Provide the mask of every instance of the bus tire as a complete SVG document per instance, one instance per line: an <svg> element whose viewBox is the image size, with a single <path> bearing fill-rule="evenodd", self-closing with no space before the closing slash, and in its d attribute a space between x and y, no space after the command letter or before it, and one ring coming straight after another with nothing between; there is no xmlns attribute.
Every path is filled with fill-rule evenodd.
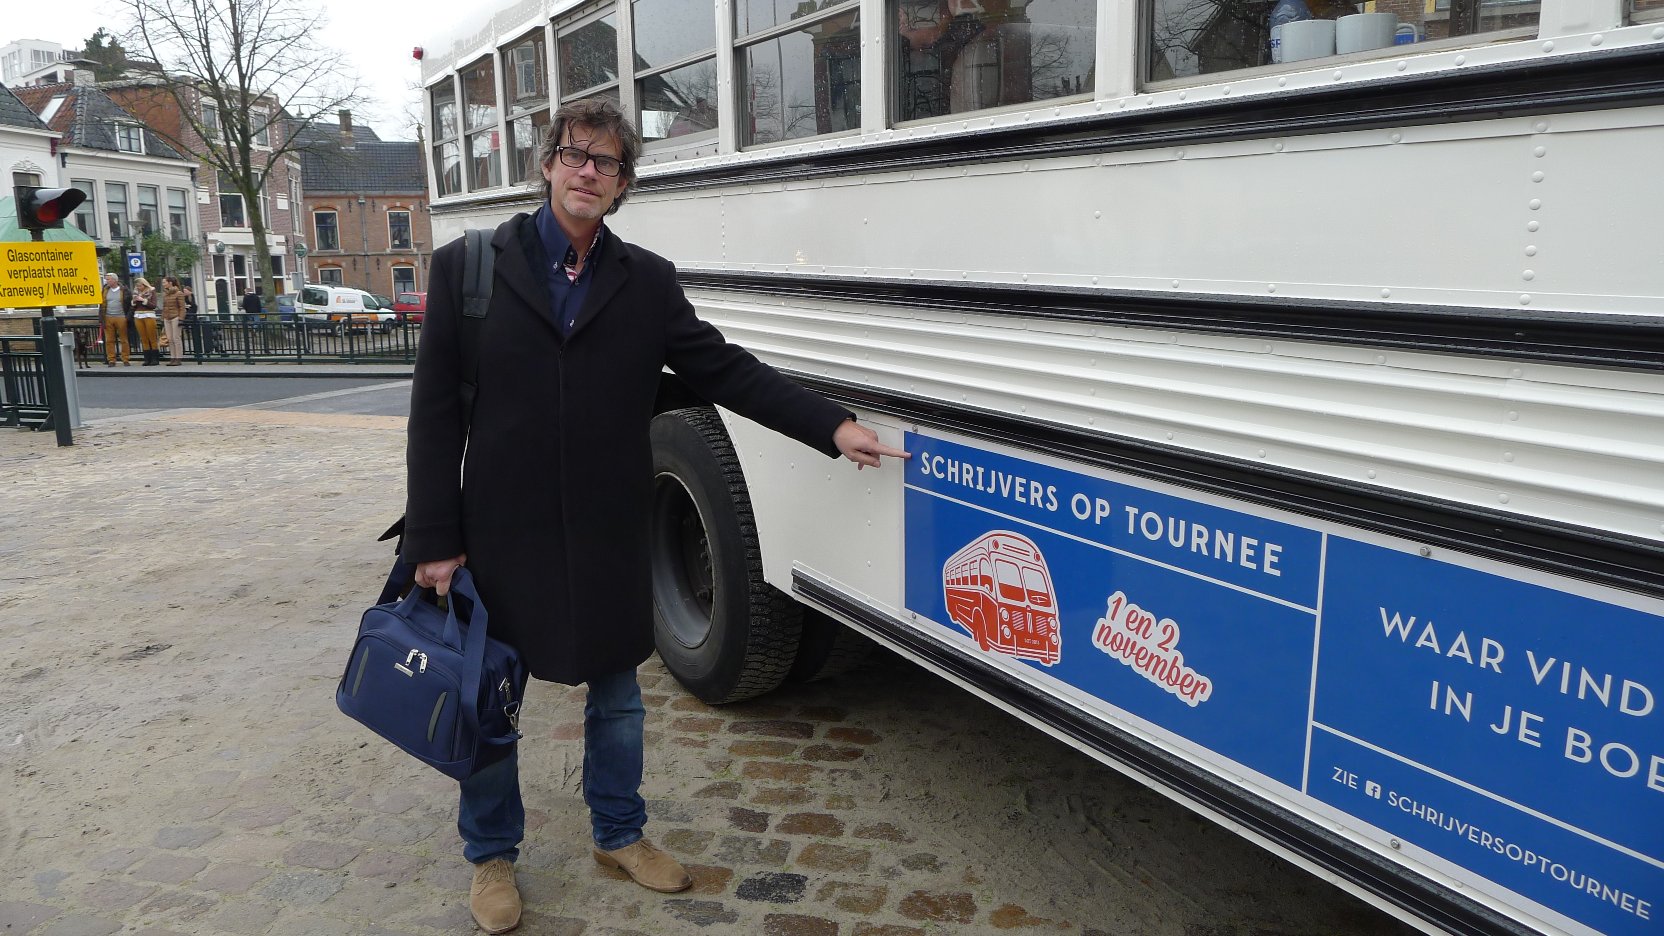
<svg viewBox="0 0 1664 936"><path fill-rule="evenodd" d="M661 658L674 677L699 699L712 705L750 699L777 688L791 671L801 635L802 607L763 579L761 551L741 467L725 428L713 407L693 407L662 412L650 426L654 472L650 542L655 640Z"/></svg>
<svg viewBox="0 0 1664 936"><path fill-rule="evenodd" d="M832 678L850 671L866 661L877 645L864 635L821 612L806 607L803 611L802 636L795 662L787 678L787 683L804 683Z"/></svg>

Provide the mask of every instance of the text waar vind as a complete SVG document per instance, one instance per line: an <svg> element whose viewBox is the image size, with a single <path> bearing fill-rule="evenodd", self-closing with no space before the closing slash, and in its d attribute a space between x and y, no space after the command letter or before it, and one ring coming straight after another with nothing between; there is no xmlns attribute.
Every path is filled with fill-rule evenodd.
<svg viewBox="0 0 1664 936"><path fill-rule="evenodd" d="M1384 638L1407 648L1470 664L1477 675L1490 677L1484 683L1563 697L1633 719L1636 735L1656 738L1657 694L1645 683L1527 647L1511 648L1489 635L1470 638L1465 630L1437 625L1435 621L1381 606L1379 613ZM1532 710L1531 696L1496 697L1488 706L1473 688L1433 678L1428 692L1428 708L1441 716L1459 719L1531 747L1557 753L1569 761L1603 771L1613 778L1643 783L1647 789L1664 794L1664 750L1652 750L1631 738L1600 737L1598 731L1572 723L1556 723Z"/></svg>

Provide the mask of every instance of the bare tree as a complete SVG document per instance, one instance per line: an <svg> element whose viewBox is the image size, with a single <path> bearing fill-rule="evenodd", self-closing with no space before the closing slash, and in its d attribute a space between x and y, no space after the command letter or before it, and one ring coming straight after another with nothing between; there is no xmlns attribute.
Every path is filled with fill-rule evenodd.
<svg viewBox="0 0 1664 936"><path fill-rule="evenodd" d="M261 198L269 175L285 159L315 145L316 136L298 132L314 120L362 105L365 99L356 77L342 66L340 53L322 47L314 38L322 33L322 17L301 0L118 0L128 22L124 43L129 52L145 54L160 66L158 74L130 80L129 109L177 150L192 154L217 175L220 191L233 191L242 196L265 308L276 308L265 206Z"/></svg>

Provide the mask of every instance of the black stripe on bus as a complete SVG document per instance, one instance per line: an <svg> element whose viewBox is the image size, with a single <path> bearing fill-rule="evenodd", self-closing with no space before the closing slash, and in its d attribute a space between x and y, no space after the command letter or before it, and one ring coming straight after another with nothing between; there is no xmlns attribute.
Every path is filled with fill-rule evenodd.
<svg viewBox="0 0 1664 936"><path fill-rule="evenodd" d="M1241 788L1086 713L980 659L954 651L877 608L794 569L792 585L793 593L859 624L864 629L947 672L1068 737L1119 762L1159 784L1244 827L1333 874L1354 883L1387 902L1450 933L1523 936L1536 932L1455 892L1440 887L1275 804L1244 793Z"/></svg>
<svg viewBox="0 0 1664 936"><path fill-rule="evenodd" d="M1546 363L1653 369L1664 367L1664 318L1545 310L1528 312L1508 309L1230 295L851 277L801 273L784 274L680 270L677 275L683 286L765 295L769 297L857 303L1080 322L1106 326L1133 326L1244 336L1277 340L1297 339L1425 352L1483 355Z"/></svg>
<svg viewBox="0 0 1664 936"><path fill-rule="evenodd" d="M937 133L782 157L759 151L756 158L729 164L652 173L633 182L632 192L646 193L733 184L788 181L859 173L904 171L989 161L1060 157L1388 127L1439 124L1664 104L1664 43L1630 48L1443 70L1432 74L1395 76L1207 101L1137 108L1020 126ZM976 114L961 114L958 118L974 122Z"/></svg>
<svg viewBox="0 0 1664 936"><path fill-rule="evenodd" d="M1042 453L1099 468L1187 487L1402 539L1664 599L1664 544L1618 533L1525 516L1347 481L1339 478L1166 446L963 405L927 399L784 369L797 382L847 406L874 411L923 426L922 431L939 428L1017 449Z"/></svg>

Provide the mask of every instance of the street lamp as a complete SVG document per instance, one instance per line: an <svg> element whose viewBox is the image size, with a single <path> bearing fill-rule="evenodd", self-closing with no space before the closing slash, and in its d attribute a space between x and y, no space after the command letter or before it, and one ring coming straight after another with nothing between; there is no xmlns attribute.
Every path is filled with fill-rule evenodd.
<svg viewBox="0 0 1664 936"><path fill-rule="evenodd" d="M358 196L357 201L359 208L359 219L361 232L364 267L365 287L365 292L371 292L370 285L370 260L368 248L368 233L366 213L366 200L365 196Z"/></svg>

